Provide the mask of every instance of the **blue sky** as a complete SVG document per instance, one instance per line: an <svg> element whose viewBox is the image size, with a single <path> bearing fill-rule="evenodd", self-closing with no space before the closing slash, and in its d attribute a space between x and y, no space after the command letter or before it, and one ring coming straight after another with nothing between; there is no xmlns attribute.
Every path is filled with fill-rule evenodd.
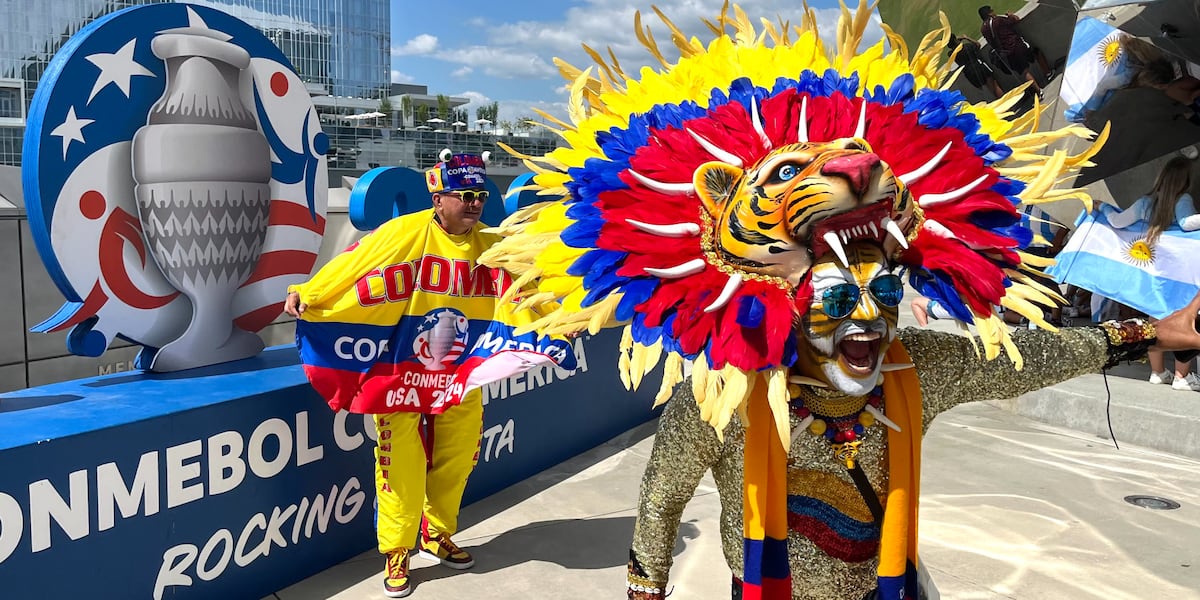
<svg viewBox="0 0 1200 600"><path fill-rule="evenodd" d="M651 11L651 0L460 0L440 3L427 0L391 0L392 81L428 85L430 92L471 98L469 109L473 120L475 106L499 101L501 120L530 115L533 107L565 117L566 88L552 60L557 57L582 68L592 64L581 48L582 42L602 52L611 47L627 72L652 60L634 37L634 12L641 10L644 24L650 26L661 48L670 47L669 32ZM711 35L699 19L716 17L723 0L662 0L653 2L683 31L707 41ZM741 0L739 4L752 19L779 17L799 24L803 5L798 0ZM823 35L832 41L838 10L837 0L809 0L809 5L816 10ZM868 42L877 41L882 35L877 17L868 31Z"/></svg>

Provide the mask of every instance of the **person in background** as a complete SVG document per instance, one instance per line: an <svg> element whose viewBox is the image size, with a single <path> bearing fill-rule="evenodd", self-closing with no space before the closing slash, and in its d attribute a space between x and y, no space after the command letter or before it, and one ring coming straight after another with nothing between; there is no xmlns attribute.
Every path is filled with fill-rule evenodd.
<svg viewBox="0 0 1200 600"><path fill-rule="evenodd" d="M1187 159L1178 155L1167 162L1157 175L1153 189L1127 209L1109 216L1108 221L1113 228L1122 229L1140 221L1148 222L1147 243L1153 246L1164 230L1176 224L1185 231L1200 230L1200 207L1188 192L1191 186L1191 162ZM1175 360L1174 376L1164 368L1164 352L1152 351L1148 354L1152 372L1148 380L1154 384L1171 384L1173 389L1200 391L1200 380L1191 370L1189 362Z"/></svg>
<svg viewBox="0 0 1200 600"><path fill-rule="evenodd" d="M1008 69L1015 75L1023 75L1035 92L1041 95L1042 87L1030 70L1032 63L1036 60L1047 81L1056 74L1050 67L1044 54L1025 40L1018 29L1019 18L1011 12L999 17L989 4L979 7L979 14L982 20L981 32L988 43L997 48Z"/></svg>
<svg viewBox="0 0 1200 600"><path fill-rule="evenodd" d="M956 63L963 68L963 74L971 84L980 89L986 88L997 98L1001 97L1004 92L996 79L994 70L986 61L981 47L975 40L965 36L952 36L947 46L948 53L952 55Z"/></svg>

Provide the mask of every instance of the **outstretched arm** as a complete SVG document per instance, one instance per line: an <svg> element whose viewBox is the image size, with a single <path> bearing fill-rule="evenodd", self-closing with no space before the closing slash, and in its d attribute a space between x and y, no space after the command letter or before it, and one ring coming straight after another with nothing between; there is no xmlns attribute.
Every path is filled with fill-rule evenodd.
<svg viewBox="0 0 1200 600"><path fill-rule="evenodd" d="M649 463L643 476L629 566L628 598L639 600L657 600L665 597L668 577L683 510L694 494L704 473L720 460L723 447L712 427L701 419L698 407L691 391L690 377L679 385L660 418L658 430Z"/></svg>
<svg viewBox="0 0 1200 600"><path fill-rule="evenodd" d="M1019 330L1011 336L1024 360L1024 369L1017 371L1005 352L990 362L982 357L975 339L951 334L913 328L900 329L899 337L910 355L916 368L923 395L925 427L939 413L963 402L1014 397L1084 374L1095 372L1124 360L1142 359L1147 350L1175 351L1200 349L1200 333L1196 328L1200 311L1200 292L1189 304L1153 324L1136 319L1120 322L1107 322L1099 326L1062 328L1058 332Z"/></svg>

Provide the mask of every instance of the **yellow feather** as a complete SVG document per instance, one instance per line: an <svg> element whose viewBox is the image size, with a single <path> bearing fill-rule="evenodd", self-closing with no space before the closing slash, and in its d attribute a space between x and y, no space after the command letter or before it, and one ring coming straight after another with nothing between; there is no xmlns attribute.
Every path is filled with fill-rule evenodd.
<svg viewBox="0 0 1200 600"><path fill-rule="evenodd" d="M789 407L790 397L788 390L787 368L776 368L760 374L767 379L768 385L767 399L774 419L779 441L783 442L785 452L789 449L791 437L790 426L790 411Z"/></svg>
<svg viewBox="0 0 1200 600"><path fill-rule="evenodd" d="M669 352L664 365L663 378L652 408L656 408L666 402L671 398L675 386L683 380L683 361L682 356L674 352Z"/></svg>
<svg viewBox="0 0 1200 600"><path fill-rule="evenodd" d="M708 370L707 359L703 352L692 361L692 369L691 374L693 395L698 403L703 404L707 397L707 382L706 382Z"/></svg>

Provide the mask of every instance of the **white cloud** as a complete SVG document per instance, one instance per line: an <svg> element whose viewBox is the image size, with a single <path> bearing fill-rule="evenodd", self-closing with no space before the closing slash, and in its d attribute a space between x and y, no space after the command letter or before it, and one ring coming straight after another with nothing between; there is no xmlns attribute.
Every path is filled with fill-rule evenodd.
<svg viewBox="0 0 1200 600"><path fill-rule="evenodd" d="M425 55L433 53L438 47L438 37L428 34L420 34L401 45L391 47L391 56L420 55Z"/></svg>
<svg viewBox="0 0 1200 600"><path fill-rule="evenodd" d="M474 69L470 66L463 66L456 70L451 73L452 76L460 78L465 77L473 73Z"/></svg>
<svg viewBox="0 0 1200 600"><path fill-rule="evenodd" d="M393 69L390 73L390 79L391 83L411 83L415 82L415 78L412 76Z"/></svg>
<svg viewBox="0 0 1200 600"><path fill-rule="evenodd" d="M610 47L627 73L635 73L643 66L658 67L658 63L637 40L634 30L634 13L646 6L641 0L586 0L586 4L568 9L562 21L524 21L496 24L489 31L490 50L502 55L506 48L520 48L522 52L531 52L538 56L557 57L582 68L593 63L580 46L585 44L607 57ZM705 44L713 37L701 19L715 20L720 11L723 0L665 0L656 4L688 38L696 37ZM767 17L777 22L782 19L795 27L801 23L803 12L802 5L794 0L743 0L740 5L760 29L759 17ZM642 10L642 25L650 27L655 40L668 61L677 60L678 54L671 40L670 29L651 11ZM836 26L840 10L835 8L814 9L820 31L827 44L832 46L836 37ZM864 47L883 38L879 17L874 15L864 35Z"/></svg>

